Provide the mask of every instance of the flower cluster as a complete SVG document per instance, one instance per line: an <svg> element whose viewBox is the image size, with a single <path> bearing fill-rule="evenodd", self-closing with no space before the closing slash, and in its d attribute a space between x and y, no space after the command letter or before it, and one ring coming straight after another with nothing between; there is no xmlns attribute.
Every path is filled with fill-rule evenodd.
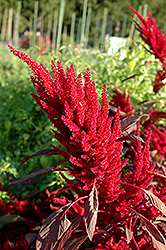
<svg viewBox="0 0 166 250"><path fill-rule="evenodd" d="M99 199L99 206L98 221L96 224L96 232L94 236L95 249L111 249L126 249L134 244L138 248L135 237L139 243L142 240L141 235L145 240L142 245L150 244L150 239L142 228L135 226L137 218L132 226L132 210L140 215L148 208L147 216L151 219L154 219L154 213L151 212L158 210L148 206L147 198L143 197L143 190L149 188L153 177L149 172L154 170L154 164L151 165L149 151L150 133L144 145L139 141L134 144L129 151L131 157L124 158L122 137L123 139L122 123L120 119L120 108L117 108L115 115L110 115L109 106L106 91L106 84L103 88L101 104L99 102L94 82L91 80L91 76L89 68L84 74L84 81L80 73L76 78L74 66L68 67L65 74L62 63L57 62L57 66L52 60L52 77L43 65L37 63L27 55L9 46L10 50L17 56L27 63L32 70L31 80L36 88L38 95L31 93L33 97L47 115L55 127L54 134L55 138L66 148L66 151L59 149L53 145L51 146L69 162L68 173L75 177L75 183L70 181L65 177L68 184L78 195L86 197L91 193L88 202L81 202L73 205L73 214L77 214L82 215L83 208L86 207L86 220L88 220L87 227L91 224L90 218L94 220L97 204ZM124 104L124 110L129 117L133 112L133 108L130 104L130 98L124 94L121 99L121 108ZM55 206L51 205L51 207L54 211L61 204L67 204L68 199L52 198ZM130 225L131 238L126 240L126 228ZM119 106L115 95L112 105ZM46 224L42 227L41 231L45 229L49 220L46 220ZM138 125L137 133L137 137L141 136ZM43 232L39 238L39 244L42 244L41 240ZM81 227L81 233L85 233L84 227ZM138 228L139 234L133 234ZM132 165L132 168L128 169L128 164ZM116 94L120 95L117 89L115 89ZM50 200L53 195L48 193ZM42 240L45 242L45 235ZM65 222L69 225L69 220ZM87 249L92 249L90 245Z"/></svg>
<svg viewBox="0 0 166 250"><path fill-rule="evenodd" d="M153 89L156 94L162 86L166 83L163 81L166 77L166 37L159 28L155 20L150 12L148 12L148 20L144 19L139 13L130 6L129 7L138 17L141 21L141 25L140 25L136 22L135 21L136 27L137 31L138 30L143 41L149 46L150 50L148 50L151 54L155 55L156 58L160 60L161 64L162 64L163 70L158 71L156 77L155 81L153 83Z"/></svg>
<svg viewBox="0 0 166 250"><path fill-rule="evenodd" d="M81 74L80 73L76 79L74 67L67 68L66 75L61 64L59 61L57 67L52 60L52 72L54 75L54 81L42 64L40 65L28 57L25 53L21 53L10 46L11 51L29 65L33 72L31 79L39 95L31 94L40 106L42 110L47 113L51 121L57 129L54 133L55 138L64 146L66 147L70 164L70 168L69 173L75 177L84 190L89 190L96 179L96 184L101 195L101 197L105 197L108 201L115 200L119 194L120 182L120 172L124 164L122 163L120 158L122 146L122 142L117 140L121 135L121 129L120 125L119 114L117 113L114 123L113 121L113 117L109 117L109 109L106 91L106 84L103 89L101 107L100 107L95 87L95 83L90 79L90 72L89 68L85 74L84 72L84 88Z"/></svg>
<svg viewBox="0 0 166 250"><path fill-rule="evenodd" d="M134 106L131 106L130 100L130 96L129 94L127 95L126 91L124 88L124 92L122 95L120 92L117 88L116 85L114 86L115 88L113 92L113 95L111 95L111 100L110 105L112 105L116 107L116 108L120 107L121 111L122 111L128 116L130 116L134 114Z"/></svg>
<svg viewBox="0 0 166 250"><path fill-rule="evenodd" d="M162 30L159 30L159 28L155 20L150 12L148 12L148 20L144 19L139 13L130 6L128 7L138 16L141 21L141 25L139 25L136 21L136 29L140 32L140 36L143 40L150 48L150 53L154 54L156 58L158 58L161 62L163 65L163 69L166 70L166 36L163 35Z"/></svg>

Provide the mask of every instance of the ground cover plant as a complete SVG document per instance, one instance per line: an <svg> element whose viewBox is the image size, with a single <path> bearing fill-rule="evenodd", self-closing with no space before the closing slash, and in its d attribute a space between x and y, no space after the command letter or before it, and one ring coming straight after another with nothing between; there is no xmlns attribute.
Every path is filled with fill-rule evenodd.
<svg viewBox="0 0 166 250"><path fill-rule="evenodd" d="M61 155L64 159L54 166L37 171L14 181L13 184L26 183L35 177L44 173L55 172L59 170L67 185L52 192L47 191L47 202L50 203L50 208L53 212L43 223L38 234L29 235L29 242L38 249L165 249L165 223L166 207L165 160L166 152L165 144L166 138L164 125L153 125L161 118L166 118L166 112L154 109L155 103L161 103L161 99L146 100L135 107L131 105L129 96L124 89L123 95L116 87L113 93L106 95L106 85L103 86L101 101L99 100L95 86L95 82L91 80L91 74L88 68L83 77L75 72L74 66L68 67L65 72L61 62L52 62L52 71L51 75L43 65L36 62L27 55L9 46L11 51L29 65L32 71L31 80L38 93L30 93L41 108L48 116L54 127L53 135L65 148L59 148L52 143L50 148L43 149L23 159L21 166L31 158L44 155ZM62 191L73 189L75 195L60 197ZM55 168L61 163L69 163L64 166ZM65 172L74 178L66 177ZM17 248L21 247L21 243L17 243ZM45 218L45 213L40 217ZM10 245L9 240L6 244Z"/></svg>

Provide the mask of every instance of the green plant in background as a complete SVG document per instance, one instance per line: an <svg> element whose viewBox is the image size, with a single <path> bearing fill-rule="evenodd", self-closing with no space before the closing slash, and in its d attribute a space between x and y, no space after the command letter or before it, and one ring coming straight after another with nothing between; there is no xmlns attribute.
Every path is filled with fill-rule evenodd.
<svg viewBox="0 0 166 250"><path fill-rule="evenodd" d="M27 164L25 168L19 168L20 160L27 155L27 152L32 153L34 149L38 151L43 143L48 148L51 138L54 140L50 132L51 126L46 115L43 114L32 99L29 94L32 90L32 86L29 79L29 70L25 69L20 63L15 63L15 59L11 61L10 53L9 55L7 51L3 50L3 53L0 58L0 76L1 74L0 83L0 100L1 104L0 109L0 132L0 148L1 182L3 186L7 184L6 173L18 177L31 172L33 168L37 166L43 168L49 166L52 162L52 160L59 161L59 156L52 157L52 159L44 156L40 159L36 159L34 164ZM23 196L33 189L40 190L44 190L46 187L56 185L60 187L64 183L58 173L54 174L48 174L48 178L40 178L41 182L29 190L20 190L20 195ZM44 59L44 55L41 59L41 55L35 54L40 60ZM31 51L32 55L35 51ZM55 185L55 178L57 180Z"/></svg>

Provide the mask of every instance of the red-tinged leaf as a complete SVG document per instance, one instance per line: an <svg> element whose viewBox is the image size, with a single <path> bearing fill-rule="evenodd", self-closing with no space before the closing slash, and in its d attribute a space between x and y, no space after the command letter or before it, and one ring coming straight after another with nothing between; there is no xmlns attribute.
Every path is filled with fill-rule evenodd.
<svg viewBox="0 0 166 250"><path fill-rule="evenodd" d="M155 103L159 102L159 100L155 101L157 100L147 100L149 101L144 101L138 104L139 108L141 114L149 114L152 108Z"/></svg>
<svg viewBox="0 0 166 250"><path fill-rule="evenodd" d="M154 82L153 83L153 90L155 93L156 94L157 94L160 88L164 85L166 84L163 83L163 79L164 80L166 76L164 71L162 70L158 70L160 71L157 71L156 77Z"/></svg>
<svg viewBox="0 0 166 250"><path fill-rule="evenodd" d="M154 222L155 226L157 223L157 225L162 226L165 232L166 232L166 217L157 217L155 221Z"/></svg>
<svg viewBox="0 0 166 250"><path fill-rule="evenodd" d="M56 171L68 171L68 169L59 168L55 169L57 168L44 168L46 169L42 169L38 171L32 173L26 176L21 177L17 179L9 185L17 184L19 183L30 184L30 180L39 175Z"/></svg>
<svg viewBox="0 0 166 250"><path fill-rule="evenodd" d="M55 164L51 165L52 166L54 167L63 163L67 161L67 159L63 159L65 160L62 160Z"/></svg>
<svg viewBox="0 0 166 250"><path fill-rule="evenodd" d="M162 111L161 112L157 111L155 111L152 116L152 119L153 123L159 119L162 118L166 118L166 112Z"/></svg>
<svg viewBox="0 0 166 250"><path fill-rule="evenodd" d="M164 203L155 195L151 192L142 188L141 188L143 192L147 193L146 194L149 198L153 206L154 206L161 212L166 216L166 207Z"/></svg>
<svg viewBox="0 0 166 250"><path fill-rule="evenodd" d="M145 143L143 139L141 137L134 135L136 134L130 133L129 135L118 138L117 141L123 141L130 140L130 141L134 140L138 140L144 143Z"/></svg>
<svg viewBox="0 0 166 250"><path fill-rule="evenodd" d="M125 206L127 208L135 213L141 218L145 225L148 232L153 235L154 238L161 243L165 245L166 248L165 240L164 236L161 233L153 223L151 222L145 217L141 214L135 210L129 207Z"/></svg>
<svg viewBox="0 0 166 250"><path fill-rule="evenodd" d="M67 244L68 245L64 247L64 250L77 250L82 243L87 239L87 235L83 235L85 236L82 236L73 240Z"/></svg>
<svg viewBox="0 0 166 250"><path fill-rule="evenodd" d="M137 125L137 123L141 118L141 117L145 116L149 116L145 114L141 115L135 115L125 118L124 117L121 121L121 127L123 136L125 136L125 137L129 135L132 131L136 129Z"/></svg>
<svg viewBox="0 0 166 250"><path fill-rule="evenodd" d="M137 73L139 74L135 74L129 77L124 79L123 81L122 79L122 83L128 80L137 76L141 75L143 73Z"/></svg>
<svg viewBox="0 0 166 250"><path fill-rule="evenodd" d="M54 148L54 150L58 152L58 154L62 155L65 159L69 159L70 155L70 154L63 150L59 148L54 145L50 144L50 146Z"/></svg>
<svg viewBox="0 0 166 250"><path fill-rule="evenodd" d="M36 250L49 250L54 249L59 240L66 230L67 230L71 223L66 217L66 213L71 203L68 203L53 213L46 219L42 225L37 238L36 245Z"/></svg>
<svg viewBox="0 0 166 250"><path fill-rule="evenodd" d="M50 196L50 198L54 198L53 197L58 195L64 191L68 190L69 188L70 190L70 184L69 186L68 184L64 186L59 188L51 193Z"/></svg>
<svg viewBox="0 0 166 250"><path fill-rule="evenodd" d="M151 237L153 246L156 250L165 250L166 248L166 242L162 243L160 241L156 240L156 238L149 232L148 232Z"/></svg>
<svg viewBox="0 0 166 250"><path fill-rule="evenodd" d="M119 109L109 104L109 110L114 111L112 112L117 113L118 110ZM126 116L127 114L125 112L121 111L120 112L120 116Z"/></svg>
<svg viewBox="0 0 166 250"><path fill-rule="evenodd" d="M69 238L71 234L80 224L83 218L83 216L79 216L81 217L76 218L73 220L71 225L70 226L65 232L61 238L58 242L57 247L56 245L55 250L59 250L63 249L63 247L65 243Z"/></svg>
<svg viewBox="0 0 166 250"><path fill-rule="evenodd" d="M132 238L132 233L130 229L126 227L126 232L127 240L127 244L129 244Z"/></svg>
<svg viewBox="0 0 166 250"><path fill-rule="evenodd" d="M33 154L24 158L21 163L19 167L20 167L27 161L32 158L36 156L47 155L58 155L59 154L55 149L48 148L40 150Z"/></svg>
<svg viewBox="0 0 166 250"><path fill-rule="evenodd" d="M99 203L98 198L97 190L95 185L94 183L92 190L89 195L85 202L85 224L86 230L90 240L92 240L95 229L95 228L97 221L97 216Z"/></svg>

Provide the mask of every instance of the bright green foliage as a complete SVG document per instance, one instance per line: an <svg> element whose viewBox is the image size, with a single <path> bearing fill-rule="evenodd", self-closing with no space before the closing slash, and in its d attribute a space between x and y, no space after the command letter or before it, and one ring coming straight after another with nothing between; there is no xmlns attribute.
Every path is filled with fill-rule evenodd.
<svg viewBox="0 0 166 250"><path fill-rule="evenodd" d="M132 105L136 105L144 100L159 99L165 99L165 94L164 89L159 91L158 95L154 95L152 83L155 79L156 74L158 69L162 69L161 65L155 62L155 58L151 54L147 52L142 44L138 42L132 44L132 49L127 49L127 46L123 48L118 52L112 55L108 56L107 53L102 53L99 51L89 50L82 53L79 50L73 53L74 50L68 49L65 54L61 56L60 60L62 61L65 66L69 65L73 63L78 73L83 72L89 67L91 70L92 75L92 79L96 82L97 86L98 93L101 94L102 87L105 82L107 85L107 90L110 94L114 88L115 83L119 90L123 92L125 86L127 92L130 93ZM123 80L136 74L141 74L126 81ZM122 53L126 55L124 60L119 60ZM154 63L149 63L145 66L144 63L154 61Z"/></svg>

